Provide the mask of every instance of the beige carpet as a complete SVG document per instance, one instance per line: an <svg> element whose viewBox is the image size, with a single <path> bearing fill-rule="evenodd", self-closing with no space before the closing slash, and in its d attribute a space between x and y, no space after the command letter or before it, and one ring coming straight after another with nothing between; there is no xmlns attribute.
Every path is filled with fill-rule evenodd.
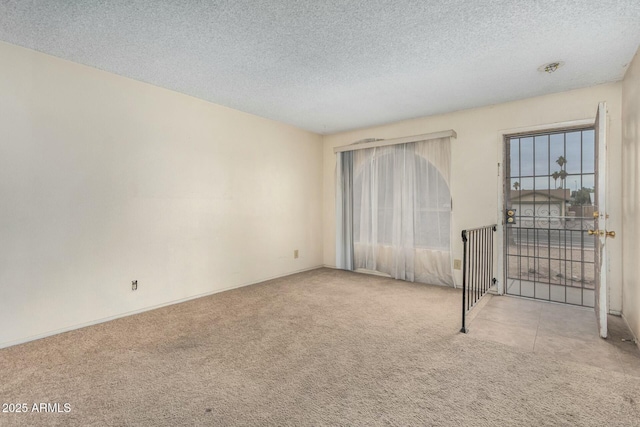
<svg viewBox="0 0 640 427"><path fill-rule="evenodd" d="M555 426L562 425L625 426L640 425L640 379L594 367L522 352L506 346L480 341L459 333L460 291L326 269L320 269L227 292L22 345L0 350L0 402L5 403L48 403L70 403L70 413L0 414L0 425L134 425L139 426L214 425L330 425Z"/></svg>

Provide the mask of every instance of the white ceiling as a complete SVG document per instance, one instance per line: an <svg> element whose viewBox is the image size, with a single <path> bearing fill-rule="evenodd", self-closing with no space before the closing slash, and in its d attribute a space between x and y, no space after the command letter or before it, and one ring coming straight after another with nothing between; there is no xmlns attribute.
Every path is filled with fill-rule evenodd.
<svg viewBox="0 0 640 427"><path fill-rule="evenodd" d="M244 111L324 134L386 123L404 119L454 111L620 80L640 43L640 0L529 0L525 1L411 0L232 0L226 1L132 0L0 0L0 40L26 47ZM536 71L541 64L560 60L566 63L554 75Z"/></svg>

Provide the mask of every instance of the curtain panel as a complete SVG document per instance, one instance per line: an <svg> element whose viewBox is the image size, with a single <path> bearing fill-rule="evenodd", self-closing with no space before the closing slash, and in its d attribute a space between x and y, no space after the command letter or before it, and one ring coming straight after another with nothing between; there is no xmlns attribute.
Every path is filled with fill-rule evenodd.
<svg viewBox="0 0 640 427"><path fill-rule="evenodd" d="M378 147L338 153L338 184L340 192L337 201L339 217L338 240L340 249L338 267L348 269L363 269L377 271L398 279L453 286L450 247L451 228L450 163L450 145L448 137L425 141ZM343 155L350 153L351 157Z"/></svg>
<svg viewBox="0 0 640 427"><path fill-rule="evenodd" d="M336 266L341 269L354 270L353 220L353 152L342 152L337 154L336 207Z"/></svg>

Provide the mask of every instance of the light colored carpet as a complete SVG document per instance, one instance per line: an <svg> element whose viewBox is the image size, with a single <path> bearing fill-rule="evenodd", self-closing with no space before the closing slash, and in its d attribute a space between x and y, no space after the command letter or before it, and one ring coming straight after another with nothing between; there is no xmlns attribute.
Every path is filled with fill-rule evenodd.
<svg viewBox="0 0 640 427"><path fill-rule="evenodd" d="M47 402L71 403L71 413L0 414L0 425L155 425L329 425L556 426L560 425L627 426L640 425L640 379L594 367L522 352L510 347L474 339L459 333L460 291L328 269L319 269L238 289L17 346L0 350L0 402L28 403Z"/></svg>

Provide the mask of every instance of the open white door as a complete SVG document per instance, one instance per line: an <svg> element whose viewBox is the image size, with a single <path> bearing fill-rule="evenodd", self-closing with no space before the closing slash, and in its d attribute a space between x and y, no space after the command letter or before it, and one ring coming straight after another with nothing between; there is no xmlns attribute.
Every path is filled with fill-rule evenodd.
<svg viewBox="0 0 640 427"><path fill-rule="evenodd" d="M607 220L606 187L606 103L600 102L598 108L595 123L595 140L597 157L596 166L596 181L594 222L595 230L589 232L595 235L595 265L596 269L595 298L595 310L600 337L607 338L607 313L608 309L607 296L608 285L607 280L608 260L606 242L607 237L616 235L607 232L606 225Z"/></svg>

